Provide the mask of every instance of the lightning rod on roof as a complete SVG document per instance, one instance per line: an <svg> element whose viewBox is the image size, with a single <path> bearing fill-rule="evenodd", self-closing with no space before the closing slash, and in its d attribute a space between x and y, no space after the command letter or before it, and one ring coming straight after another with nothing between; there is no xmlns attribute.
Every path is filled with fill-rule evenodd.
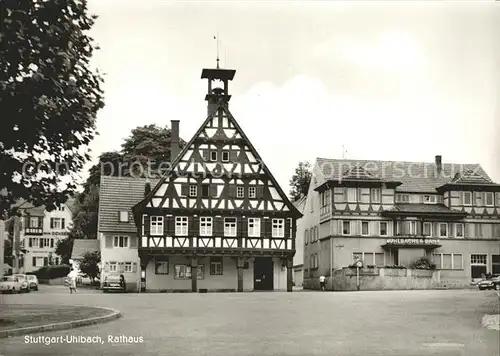
<svg viewBox="0 0 500 356"><path fill-rule="evenodd" d="M217 36L214 36L214 39L216 39L217 53L217 60L216 58L217 64L217 69L219 69L219 31L217 31Z"/></svg>

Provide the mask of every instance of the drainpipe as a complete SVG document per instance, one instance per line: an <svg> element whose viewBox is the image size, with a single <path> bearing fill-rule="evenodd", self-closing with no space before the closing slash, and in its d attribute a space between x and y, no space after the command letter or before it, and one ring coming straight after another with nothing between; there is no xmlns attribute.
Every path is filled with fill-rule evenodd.
<svg viewBox="0 0 500 356"><path fill-rule="evenodd" d="M330 237L330 276L332 289L333 291L333 239L334 238Z"/></svg>

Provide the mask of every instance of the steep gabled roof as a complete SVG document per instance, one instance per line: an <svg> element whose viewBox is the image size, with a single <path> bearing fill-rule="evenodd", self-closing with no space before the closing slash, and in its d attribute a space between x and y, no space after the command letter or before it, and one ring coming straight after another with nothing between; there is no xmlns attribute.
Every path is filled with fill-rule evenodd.
<svg viewBox="0 0 500 356"><path fill-rule="evenodd" d="M307 199L307 195L303 195L302 197L297 200L298 201L293 202L293 204L302 215L304 213Z"/></svg>
<svg viewBox="0 0 500 356"><path fill-rule="evenodd" d="M85 253L88 252L95 252L100 250L99 241L100 240L94 239L75 239L73 242L73 247L71 257L71 259L82 259Z"/></svg>
<svg viewBox="0 0 500 356"><path fill-rule="evenodd" d="M128 232L132 233L137 231L132 215L132 207L141 201L144 197L145 184L149 181L145 178L118 177L106 176L102 175L100 183L99 206L99 219L98 228L99 232ZM119 222L119 215L120 211L129 211L129 222ZM153 187L158 181L158 179L151 179L150 182Z"/></svg>
<svg viewBox="0 0 500 356"><path fill-rule="evenodd" d="M217 105L207 117L188 143L174 160L171 166L165 174L147 196L138 204L134 207L134 211L144 207L152 198L160 188L161 186L170 175L178 166L181 159L193 145L195 140L197 139L205 128L218 112L222 109L231 123L235 127L237 131L245 141L254 157L262 163L262 167L264 171L269 177L270 180L290 212L299 217L302 215L291 202L278 183L268 168L263 162L261 157L238 123L234 118L227 107L223 105Z"/></svg>
<svg viewBox="0 0 500 356"><path fill-rule="evenodd" d="M398 181L402 183L395 189L402 192L435 193L437 188L451 181L457 173L467 171L472 171L485 178L491 180L482 167L478 164L462 164L442 163L442 174L437 174L435 163L417 162L409 162L369 160L353 160L335 159L317 158L313 173L315 188L323 184L329 180L344 180L344 173L358 167L362 167L364 172L368 173L372 176L387 181Z"/></svg>

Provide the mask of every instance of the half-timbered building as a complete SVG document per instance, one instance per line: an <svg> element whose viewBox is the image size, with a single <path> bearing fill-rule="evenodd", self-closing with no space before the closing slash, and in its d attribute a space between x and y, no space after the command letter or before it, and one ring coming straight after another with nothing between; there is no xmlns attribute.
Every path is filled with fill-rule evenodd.
<svg viewBox="0 0 500 356"><path fill-rule="evenodd" d="M145 290L184 291L221 291L292 290L293 257L295 252L296 219L302 215L291 203L251 142L229 110L229 100L228 83L234 78L235 70L217 69L203 69L201 78L208 80L208 91L205 99L208 103L207 117L192 138L178 155L165 175L133 209L139 239L138 252L140 261L142 284Z"/></svg>
<svg viewBox="0 0 500 356"><path fill-rule="evenodd" d="M500 184L494 183L479 164L462 164L442 163L442 156L436 156L433 163L347 160L317 158L303 216L299 224L298 234L303 235L303 243L297 248L304 257L304 288L319 288L319 275L327 276L327 288L333 289L335 276L359 259L364 263L364 271L372 278L395 268L412 267L414 262L424 257L436 265L436 273L432 285L441 288L467 287L474 281L488 273L500 273ZM389 288L381 278L380 285L373 285L369 288Z"/></svg>

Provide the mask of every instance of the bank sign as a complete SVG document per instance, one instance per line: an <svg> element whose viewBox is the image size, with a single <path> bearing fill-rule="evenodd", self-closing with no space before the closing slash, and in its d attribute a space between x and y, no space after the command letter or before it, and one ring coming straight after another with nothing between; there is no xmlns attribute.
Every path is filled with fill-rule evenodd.
<svg viewBox="0 0 500 356"><path fill-rule="evenodd" d="M386 243L388 244L399 245L435 245L439 244L439 239L433 239L413 238L405 238L401 239L388 239Z"/></svg>

